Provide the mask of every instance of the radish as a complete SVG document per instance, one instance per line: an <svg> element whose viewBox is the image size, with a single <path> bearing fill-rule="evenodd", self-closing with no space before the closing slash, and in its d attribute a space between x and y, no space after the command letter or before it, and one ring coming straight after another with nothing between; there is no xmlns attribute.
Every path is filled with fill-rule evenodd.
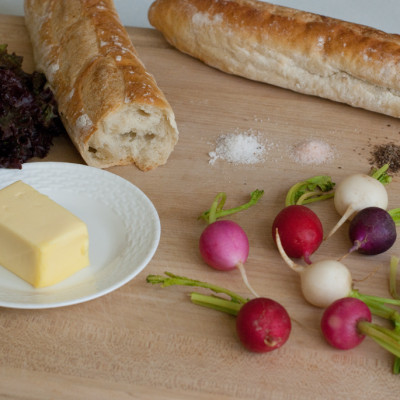
<svg viewBox="0 0 400 400"><path fill-rule="evenodd" d="M200 252L203 259L207 264L218 270L227 271L237 268L243 268L243 263L247 260L249 252L249 245L248 238L245 232L236 222L228 220L221 220L208 225L200 236L199 245Z"/></svg>
<svg viewBox="0 0 400 400"><path fill-rule="evenodd" d="M349 228L349 237L353 245L349 252L356 251L368 255L376 255L384 252L391 248L396 240L397 235L395 222L390 214L385 210L378 207L367 207L357 213L350 223Z"/></svg>
<svg viewBox="0 0 400 400"><path fill-rule="evenodd" d="M378 207L386 210L388 203L388 195L385 187L379 180L371 176L363 174L354 174L347 177L336 186L334 197L334 205L338 213L342 216L338 222L329 233L326 239L333 235L343 224L347 220L352 218L356 212L368 207Z"/></svg>
<svg viewBox="0 0 400 400"><path fill-rule="evenodd" d="M201 215L209 224L202 233L199 240L199 250L203 259L207 264L215 269L222 271L229 271L237 268L240 272L244 283L254 296L259 297L248 281L244 265L247 260L249 252L249 243L247 235L241 227L235 222L227 220L218 220L216 219L246 209L255 204L260 199L264 192L257 190L251 193L251 198L249 202L241 206L227 210L222 210L226 199L226 194L222 192L216 196L210 209Z"/></svg>
<svg viewBox="0 0 400 400"><path fill-rule="evenodd" d="M273 300L259 297L251 300L242 306L237 316L236 323L236 328L239 339L248 350L255 352L268 352L277 349L287 342L291 329L291 320L285 308L280 304Z"/></svg>
<svg viewBox="0 0 400 400"><path fill-rule="evenodd" d="M371 322L372 316L370 310L366 304L360 300L353 298L343 298L335 301L325 310L321 319L321 329L324 336L328 343L334 347L344 350L353 348L359 345L365 338L365 336L362 332L362 321L366 321Z"/></svg>
<svg viewBox="0 0 400 400"><path fill-rule="evenodd" d="M362 342L366 336L370 337L381 346L396 356L397 359L400 355L400 336L399 332L378 325L371 322L371 314L367 305L360 300L355 298L343 298L336 301L329 306L324 312L321 321L321 330L323 335L329 344L338 349L345 350L354 348Z"/></svg>
<svg viewBox="0 0 400 400"><path fill-rule="evenodd" d="M295 264L288 256L283 249L278 230L276 233L276 243L281 256L288 266L300 275L301 289L305 300L316 307L326 308L333 302L344 297L352 297L360 299L366 303L374 314L387 318L400 325L400 316L384 304L400 305L400 300L396 299L391 299L362 294L353 288L353 282L351 274L348 268L341 262L334 260L322 260L306 266Z"/></svg>
<svg viewBox="0 0 400 400"><path fill-rule="evenodd" d="M166 271L166 276L154 275L148 275L146 279L148 283L157 284L162 284L163 287L174 285L178 285L199 287L211 290L215 293L221 293L229 297L230 299L215 295L207 295L195 292L191 293L191 300L194 304L206 307L227 313L237 317L236 322L236 331L239 339L246 349L256 353L268 352L279 348L284 345L290 336L291 328L291 320L285 308L274 300L262 297L249 300L227 289L209 283L175 275Z"/></svg>
<svg viewBox="0 0 400 400"><path fill-rule="evenodd" d="M290 205L281 210L275 218L272 227L272 235L275 241L275 233L278 228L280 237L284 249L288 256L295 258L303 258L307 264L311 264L310 257L319 247L323 239L323 227L317 215L312 210L305 206L301 205Z"/></svg>
<svg viewBox="0 0 400 400"><path fill-rule="evenodd" d="M305 299L311 304L316 306L325 308L334 301L340 298L348 296L352 290L352 278L350 272L346 266L338 261L328 260L318 261L307 266L303 266L296 264L289 258L284 249L281 241L279 231L276 229L276 243L281 256L288 266L300 275L302 293Z"/></svg>

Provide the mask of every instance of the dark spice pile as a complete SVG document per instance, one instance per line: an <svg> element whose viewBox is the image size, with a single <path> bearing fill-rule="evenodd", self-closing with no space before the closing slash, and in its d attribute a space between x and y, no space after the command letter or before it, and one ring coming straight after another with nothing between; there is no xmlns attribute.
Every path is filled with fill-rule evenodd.
<svg viewBox="0 0 400 400"><path fill-rule="evenodd" d="M383 165L388 163L389 167L388 171L394 173L400 170L400 146L393 143L390 143L382 145L376 145L371 153L370 163L378 168L382 167Z"/></svg>

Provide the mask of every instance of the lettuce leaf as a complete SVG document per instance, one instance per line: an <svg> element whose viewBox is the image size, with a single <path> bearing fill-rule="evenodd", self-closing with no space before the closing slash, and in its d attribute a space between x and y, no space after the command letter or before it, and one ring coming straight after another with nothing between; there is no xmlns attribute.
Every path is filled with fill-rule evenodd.
<svg viewBox="0 0 400 400"><path fill-rule="evenodd" d="M31 74L26 72L22 68L23 57L8 53L6 44L1 44L0 49L0 104L0 168L22 168L23 163L34 157L42 158L47 155L55 137L66 133L59 116L56 102L52 92L46 85L45 75L36 71Z"/></svg>

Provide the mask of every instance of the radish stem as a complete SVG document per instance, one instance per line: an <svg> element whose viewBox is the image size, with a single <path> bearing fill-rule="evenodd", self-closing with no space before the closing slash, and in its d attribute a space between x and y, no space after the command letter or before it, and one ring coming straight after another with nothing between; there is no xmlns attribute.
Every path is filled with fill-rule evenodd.
<svg viewBox="0 0 400 400"><path fill-rule="evenodd" d="M316 176L303 181L297 183L290 188L286 196L285 202L285 206L306 204L331 198L334 196L333 190L335 183L332 181L330 176Z"/></svg>
<svg viewBox="0 0 400 400"><path fill-rule="evenodd" d="M251 193L249 202L244 204L227 210L223 210L226 198L226 194L223 192L218 193L213 202L210 209L206 211L200 215L199 219L203 219L210 224L214 222L218 219L238 212L249 208L257 203L259 199L263 196L264 192L265 191L257 189Z"/></svg>
<svg viewBox="0 0 400 400"><path fill-rule="evenodd" d="M399 259L398 257L392 256L391 258L390 265L390 269L389 288L391 296L395 299L400 299L397 292L397 284L396 280L397 274L398 269Z"/></svg>
<svg viewBox="0 0 400 400"><path fill-rule="evenodd" d="M374 302L377 304L388 304L398 306L400 306L400 299L395 299L379 297L380 296L367 295L359 293L358 290L352 290L349 295L349 297L354 297L359 299L363 301L368 305L369 300L370 301Z"/></svg>
<svg viewBox="0 0 400 400"><path fill-rule="evenodd" d="M400 335L396 332L387 328L371 323L367 321L360 321L357 326L361 333L372 338L375 341L381 346L393 354L397 357L400 357Z"/></svg>
<svg viewBox="0 0 400 400"><path fill-rule="evenodd" d="M194 304L209 308L236 316L243 304L236 303L230 300L223 299L217 296L213 296L201 294L194 291L191 295L191 300Z"/></svg>
<svg viewBox="0 0 400 400"><path fill-rule="evenodd" d="M226 199L226 193L222 192L221 192L216 195L216 196L209 211L209 215L208 222L210 224L216 221L217 217L216 218L216 213L221 211L225 203Z"/></svg>
<svg viewBox="0 0 400 400"><path fill-rule="evenodd" d="M372 300L368 300L364 301L361 297L358 296L356 297L363 301L368 306L370 310L373 315L381 317L388 320L392 321L395 327L395 328L400 327L400 314L395 310L381 303L375 302ZM349 297L353 297L355 296L351 296Z"/></svg>
<svg viewBox="0 0 400 400"><path fill-rule="evenodd" d="M391 296L395 299L400 299L397 292L397 274L399 262L399 258L395 256L392 256L390 262L390 269L389 288ZM400 373L400 357L396 356L393 365L393 373L397 375ZM400 333L400 323L395 323L395 328L394 328L396 332ZM400 223L400 218L398 220L394 219L397 226L399 221ZM397 216L400 217L400 212ZM399 211L400 209L395 209Z"/></svg>
<svg viewBox="0 0 400 400"><path fill-rule="evenodd" d="M221 293L225 294L230 297L232 302L242 304L246 303L250 299L247 299L227 289L209 283L191 279L181 276L175 275L166 271L165 274L167 276L155 275L148 275L146 279L147 283L157 284L161 284L163 288L174 285L189 286L196 287L200 287L208 289L216 293Z"/></svg>
<svg viewBox="0 0 400 400"><path fill-rule="evenodd" d="M396 208L394 209L388 210L388 212L394 221L396 226L400 226L400 208Z"/></svg>
<svg viewBox="0 0 400 400"><path fill-rule="evenodd" d="M305 193L301 196L299 198L296 203L296 205L302 205L324 200L332 198L334 196L334 192L332 191L329 192L324 195L321 195L319 191L314 191L316 192L311 192Z"/></svg>
<svg viewBox="0 0 400 400"><path fill-rule="evenodd" d="M372 170L370 176L378 180L379 181L383 184L387 184L391 182L392 178L392 177L387 174L388 168L389 168L389 164L384 164L382 167L377 170Z"/></svg>

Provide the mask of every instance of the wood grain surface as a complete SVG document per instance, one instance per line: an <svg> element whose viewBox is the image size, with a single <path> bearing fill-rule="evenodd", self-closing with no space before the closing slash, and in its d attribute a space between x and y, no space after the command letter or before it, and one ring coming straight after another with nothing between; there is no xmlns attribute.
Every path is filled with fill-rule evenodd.
<svg viewBox="0 0 400 400"><path fill-rule="evenodd" d="M334 350L325 343L319 331L319 323L322 311L307 304L301 297L298 277L281 260L273 244L270 231L273 218L283 206L287 189L296 182L315 175L328 174L337 182L350 172L369 172L373 145L399 141L400 120L320 99L301 95L219 72L171 48L154 29L127 28L140 57L165 93L175 112L180 134L179 142L166 165L146 174L132 166L113 168L108 170L136 184L152 200L160 216L162 232L158 251L143 272L123 287L101 298L69 307L39 310L27 310L4 308L0 310L0 399L208 399L393 399L398 398L400 378L391 373L393 357L369 339L351 351ZM234 317L190 304L190 288L178 287L163 288L146 284L147 274L161 274L166 271L215 283L248 296L238 271L227 273L213 271L202 262L198 252L198 238L205 224L196 218L209 207L217 192L224 191L228 194L227 207L246 202L250 192L257 188L266 190L258 205L231 218L241 224L249 236L250 252L247 267L249 280L261 295L273 298L286 307L293 320L293 329L289 340L283 348L268 354L253 354L243 349L236 336ZM249 131L259 132L266 142L268 151L264 162L256 165L235 165L219 159L211 166L208 153L214 149L216 140L221 134ZM388 296L388 267L391 254L400 255L400 241L388 253L371 257L354 254L345 259L363 293ZM9 50L24 56L24 68L33 69L31 48L23 18L2 15L0 19L0 43L9 43ZM324 140L335 148L335 158L329 162L318 166L298 163L290 157L292 146L310 138ZM343 255L350 246L343 227L336 235L322 245L313 260ZM58 139L45 161L83 162L68 139ZM331 228L338 218L331 201L311 205L321 218L325 229ZM400 180L396 174L389 187L390 209L400 205ZM366 275L378 268L377 272L364 281Z"/></svg>

